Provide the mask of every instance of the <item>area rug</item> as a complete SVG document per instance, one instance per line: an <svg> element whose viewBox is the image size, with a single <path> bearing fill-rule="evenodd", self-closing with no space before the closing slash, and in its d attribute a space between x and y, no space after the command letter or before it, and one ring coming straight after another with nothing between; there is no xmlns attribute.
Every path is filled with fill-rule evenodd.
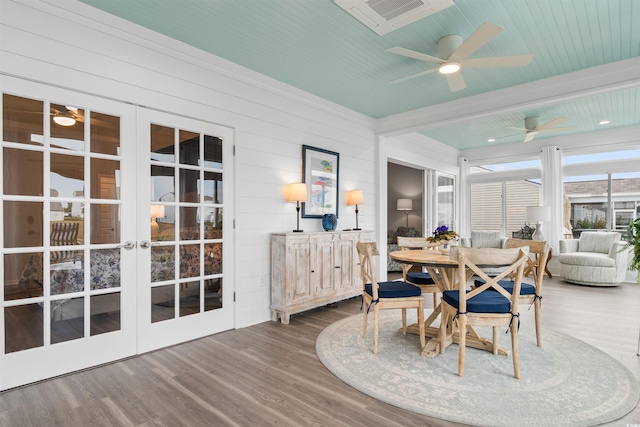
<svg viewBox="0 0 640 427"><path fill-rule="evenodd" d="M498 356L486 351L469 348L466 353L464 377L457 377L458 345L453 343L444 353L431 360L420 356L418 336L403 336L399 328L401 323L399 310L381 311L378 354L372 354L372 314L366 339L361 339L362 315L355 315L341 320L327 327L317 338L316 351L321 362L338 378L361 392L397 407L439 419L480 426L589 426L617 420L634 409L640 396L640 387L633 374L619 362L596 348L566 335L547 330L543 331L543 348L536 347L533 327L522 326L520 333L521 378L517 381L513 376L512 356ZM510 350L510 336L501 332L501 344ZM482 336L491 336L491 328L478 328Z"/></svg>

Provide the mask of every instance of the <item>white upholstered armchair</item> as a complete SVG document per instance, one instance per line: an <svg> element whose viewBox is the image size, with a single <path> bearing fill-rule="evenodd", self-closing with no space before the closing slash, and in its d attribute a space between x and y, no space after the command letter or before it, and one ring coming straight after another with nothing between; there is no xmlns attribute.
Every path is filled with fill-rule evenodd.
<svg viewBox="0 0 640 427"><path fill-rule="evenodd" d="M507 238L503 236L501 231L471 231L471 237L464 237L460 239L460 246L464 247L481 248L506 248ZM506 268L496 267L485 268L485 273L495 276L501 273Z"/></svg>
<svg viewBox="0 0 640 427"><path fill-rule="evenodd" d="M622 250L625 245L618 232L582 232L580 239L560 240L559 245L559 254L558 258L560 265L562 278L568 282L585 285L596 286L616 286L624 280L628 264L628 250Z"/></svg>

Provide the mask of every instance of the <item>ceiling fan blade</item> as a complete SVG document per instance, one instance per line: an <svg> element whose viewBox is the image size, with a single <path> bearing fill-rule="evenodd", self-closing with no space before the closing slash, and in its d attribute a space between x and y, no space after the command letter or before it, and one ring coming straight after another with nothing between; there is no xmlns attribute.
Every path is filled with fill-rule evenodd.
<svg viewBox="0 0 640 427"><path fill-rule="evenodd" d="M523 142L529 142L533 140L538 133L538 131L529 131L528 133L527 131L525 138Z"/></svg>
<svg viewBox="0 0 640 427"><path fill-rule="evenodd" d="M486 22L473 33L448 59L449 61L460 62L490 41L494 37L503 30L503 27L489 22Z"/></svg>
<svg viewBox="0 0 640 427"><path fill-rule="evenodd" d="M408 57L415 59L438 64L441 64L445 62L443 59L432 56L411 50L400 47L394 47L387 49L387 53L388 52L403 56Z"/></svg>
<svg viewBox="0 0 640 427"><path fill-rule="evenodd" d="M508 126L504 128L507 129L514 130L525 131L529 131L529 129L516 127Z"/></svg>
<svg viewBox="0 0 640 427"><path fill-rule="evenodd" d="M461 90L467 87L464 79L461 73L459 72L454 72L456 73L448 74L446 76L447 80L451 91L453 92Z"/></svg>
<svg viewBox="0 0 640 427"><path fill-rule="evenodd" d="M566 117L561 117L553 120L544 124L540 125L535 129L537 130L543 130L564 122L570 120Z"/></svg>
<svg viewBox="0 0 640 427"><path fill-rule="evenodd" d="M386 82L389 84L394 84L406 81L415 78L432 73L433 72L437 71L437 68L433 68L435 69L432 69L421 72L404 77L392 81Z"/></svg>
<svg viewBox="0 0 640 427"><path fill-rule="evenodd" d="M494 67L527 66L531 61L534 55L517 55L513 56L490 57L484 58L468 59L461 62L461 66L465 68L477 68Z"/></svg>
<svg viewBox="0 0 640 427"><path fill-rule="evenodd" d="M559 132L572 131L577 129L577 126L567 126L569 127L564 127L554 128L556 127L550 128L546 128L542 129L538 128L537 131L542 132Z"/></svg>

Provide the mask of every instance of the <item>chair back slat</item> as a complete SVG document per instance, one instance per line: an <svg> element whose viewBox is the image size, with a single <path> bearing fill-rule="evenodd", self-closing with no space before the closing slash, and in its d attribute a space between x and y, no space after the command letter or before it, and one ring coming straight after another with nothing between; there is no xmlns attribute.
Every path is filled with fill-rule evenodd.
<svg viewBox="0 0 640 427"><path fill-rule="evenodd" d="M359 241L356 245L361 267L361 275L363 283L363 292L366 286L366 285L370 283L372 287L372 296L374 300L378 300L378 283L376 278L374 261L373 256L378 254L377 246L375 242L365 242Z"/></svg>
<svg viewBox="0 0 640 427"><path fill-rule="evenodd" d="M518 239L507 239L507 248L514 248L528 246L530 255L534 255L534 259L530 258L527 260L528 268L533 275L536 287L536 294L540 295L542 283L551 248L546 241L537 241Z"/></svg>
<svg viewBox="0 0 640 427"><path fill-rule="evenodd" d="M51 228L50 241L50 246L61 246L74 245L78 244L77 237L78 237L79 223L77 222L61 222L57 223L53 223ZM77 251L52 251L50 257L51 261L56 263L74 259Z"/></svg>
<svg viewBox="0 0 640 427"><path fill-rule="evenodd" d="M459 288L459 311L467 312L466 301L474 296L493 288L511 301L512 312L517 312L518 300L525 263L529 257L528 247L523 247L507 249L454 247L451 252L450 257L458 261L459 280L461 284L466 283L467 273L467 268L482 278L485 283L468 293L462 284ZM511 275L514 279L514 290L512 294L507 291L497 282ZM496 277L489 277L482 268L495 267L504 267L508 267Z"/></svg>

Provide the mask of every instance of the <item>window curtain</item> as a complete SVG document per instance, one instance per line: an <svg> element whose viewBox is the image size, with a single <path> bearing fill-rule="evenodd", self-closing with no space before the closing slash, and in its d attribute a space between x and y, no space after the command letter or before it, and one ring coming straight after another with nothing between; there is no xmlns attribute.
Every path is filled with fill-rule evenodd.
<svg viewBox="0 0 640 427"><path fill-rule="evenodd" d="M562 164L562 155L561 148L557 146L546 146L541 149L541 173L542 183L541 206L550 206L550 220L548 224L542 224L542 231L549 245L557 251L559 240L563 238L563 187Z"/></svg>
<svg viewBox="0 0 640 427"><path fill-rule="evenodd" d="M468 192L468 186L467 179L469 171L469 165L466 158L460 157L458 160L459 171L458 186L458 206L459 218L458 229L456 230L461 237L466 237L470 236L470 210Z"/></svg>

